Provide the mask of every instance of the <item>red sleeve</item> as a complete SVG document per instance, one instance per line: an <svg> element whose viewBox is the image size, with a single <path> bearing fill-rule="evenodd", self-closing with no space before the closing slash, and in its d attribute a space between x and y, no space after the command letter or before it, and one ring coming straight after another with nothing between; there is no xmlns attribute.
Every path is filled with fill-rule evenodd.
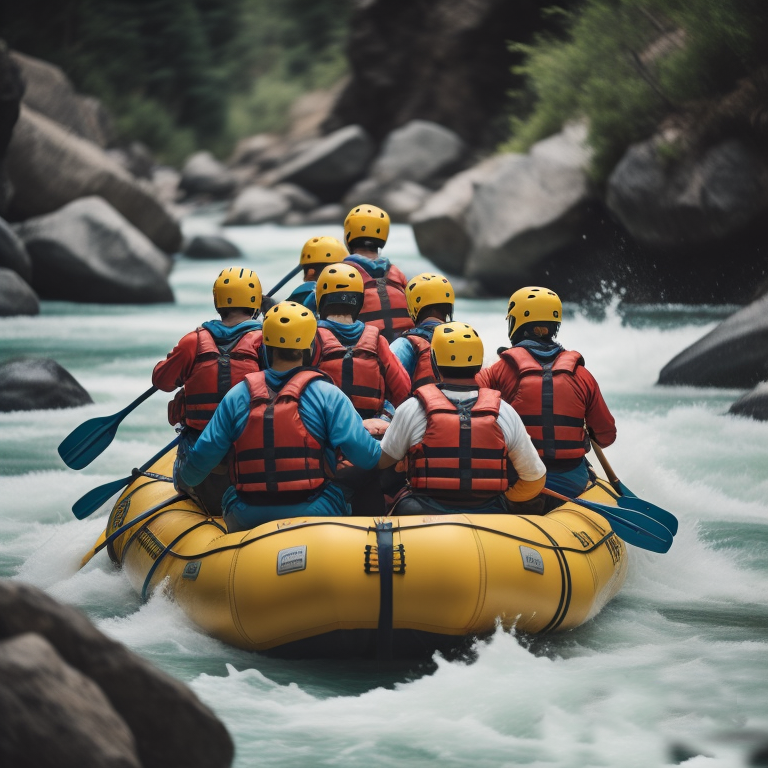
<svg viewBox="0 0 768 768"><path fill-rule="evenodd" d="M614 419L607 406L595 378L582 366L578 366L575 376L586 390L585 409L585 419L587 426L595 440L602 447L607 447L615 441L617 432Z"/></svg>
<svg viewBox="0 0 768 768"><path fill-rule="evenodd" d="M152 374L152 382L154 386L163 391L170 392L183 385L191 373L197 352L198 337L197 332L193 331L181 339L173 350L169 352L165 360L159 362L155 367Z"/></svg>
<svg viewBox="0 0 768 768"><path fill-rule="evenodd" d="M384 369L384 376L387 390L386 397L396 407L409 397L411 388L411 382L410 377L397 356L392 353L388 343L384 337L378 336L378 354Z"/></svg>
<svg viewBox="0 0 768 768"><path fill-rule="evenodd" d="M511 393L514 393L517 386L517 378L511 366L503 360L500 359L492 365L487 368L482 369L475 377L475 381L479 386L496 390L500 392L503 399L507 402L511 402Z"/></svg>

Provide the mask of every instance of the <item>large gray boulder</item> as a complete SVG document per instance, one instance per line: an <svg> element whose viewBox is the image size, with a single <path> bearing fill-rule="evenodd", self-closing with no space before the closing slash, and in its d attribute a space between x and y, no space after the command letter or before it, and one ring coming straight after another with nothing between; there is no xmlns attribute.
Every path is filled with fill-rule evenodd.
<svg viewBox="0 0 768 768"><path fill-rule="evenodd" d="M43 637L29 632L0 642L0 678L4 681L0 689L0 758L5 766L45 768L142 768L132 733L101 690L93 681L66 663Z"/></svg>
<svg viewBox="0 0 768 768"><path fill-rule="evenodd" d="M31 219L17 226L16 230L31 257L34 269L33 286L42 298L95 303L153 303L174 301L167 277L172 265L171 260L106 202L97 196L80 199L49 215Z"/></svg>
<svg viewBox="0 0 768 768"><path fill-rule="evenodd" d="M14 271L0 267L0 317L5 317L23 315L38 315L40 310L38 298L32 288Z"/></svg>
<svg viewBox="0 0 768 768"><path fill-rule="evenodd" d="M227 198L236 187L237 179L233 173L207 151L202 151L191 156L184 165L179 183L179 188L189 195L204 195L216 198Z"/></svg>
<svg viewBox="0 0 768 768"><path fill-rule="evenodd" d="M736 138L727 139L709 148L701 154L686 153L679 159L670 159L666 149L671 141L659 136L630 147L609 178L607 198L607 206L638 242L659 248L681 250L738 234L768 212L768 159L762 149Z"/></svg>
<svg viewBox="0 0 768 768"><path fill-rule="evenodd" d="M378 156L371 167L370 176L381 183L391 183L395 181L410 181L425 185L436 178L445 177L455 170L467 151L466 145L455 132L436 123L423 120L413 120L389 134L385 140Z"/></svg>
<svg viewBox="0 0 768 768"><path fill-rule="evenodd" d="M763 381L732 404L729 410L730 413L755 419L761 421L768 421L768 381Z"/></svg>
<svg viewBox="0 0 768 768"><path fill-rule="evenodd" d="M373 142L367 132L360 125L348 125L321 139L311 142L309 147L293 159L271 171L263 179L264 183L275 184L283 182L290 182L302 187L316 195L324 202L333 202L338 200L349 187L363 176L368 168L374 152Z"/></svg>
<svg viewBox="0 0 768 768"><path fill-rule="evenodd" d="M79 198L96 195L103 198L166 253L175 253L181 242L181 233L178 223L150 191L96 145L68 132L58 124L23 106L8 149L7 168L14 191L9 206L15 218L25 219L50 213Z"/></svg>
<svg viewBox="0 0 768 768"><path fill-rule="evenodd" d="M98 686L111 707L124 722L132 734L142 768L167 768L172 765L187 768L223 768L230 765L233 757L233 744L224 726L206 706L185 685L153 667L146 661L99 631L76 609L58 603L38 589L15 581L0 580L0 640L34 633L45 639L65 663ZM59 766L76 766L78 762L65 762L62 756ZM4 765L19 765L12 762L0 761ZM36 718L38 713L26 713Z"/></svg>
<svg viewBox="0 0 768 768"><path fill-rule="evenodd" d="M472 247L467 217L473 198L475 186L482 184L485 178L491 175L503 161L504 155L495 155L452 177L440 189L429 196L421 207L414 211L409 218L420 253L431 261L440 269L454 275L463 275L467 257Z"/></svg>
<svg viewBox="0 0 768 768"><path fill-rule="evenodd" d="M701 339L680 353L664 366L659 375L658 384L745 388L754 386L768 378L768 295L765 295L732 315Z"/></svg>
<svg viewBox="0 0 768 768"><path fill-rule="evenodd" d="M102 147L107 147L113 132L109 118L97 99L77 94L71 82L60 68L48 62L14 51L10 57L19 67L26 87L23 99L25 105L78 135Z"/></svg>
<svg viewBox="0 0 768 768"><path fill-rule="evenodd" d="M16 358L0 364L0 412L70 408L92 403L91 397L70 373L52 359L44 358Z"/></svg>
<svg viewBox="0 0 768 768"><path fill-rule="evenodd" d="M12 270L22 277L26 282L30 282L32 278L32 262L21 240L5 220L0 218L0 267Z"/></svg>
<svg viewBox="0 0 768 768"><path fill-rule="evenodd" d="M589 205L595 196L589 188L586 170L590 155L585 145L586 127L581 124L573 124L555 136L536 144L527 155L508 154L487 178L476 186L467 217L468 227L473 246L465 268L465 275L485 283L526 281L543 271L543 265L550 256L581 239L588 221Z"/></svg>
<svg viewBox="0 0 768 768"><path fill-rule="evenodd" d="M281 221L286 214L291 210L291 200L280 190L253 185L247 187L237 195L231 204L224 222L225 225L253 225Z"/></svg>

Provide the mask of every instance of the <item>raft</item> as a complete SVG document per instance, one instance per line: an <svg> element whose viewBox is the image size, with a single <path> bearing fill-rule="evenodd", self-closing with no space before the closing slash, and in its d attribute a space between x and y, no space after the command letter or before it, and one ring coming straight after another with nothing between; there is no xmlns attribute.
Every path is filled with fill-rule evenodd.
<svg viewBox="0 0 768 768"><path fill-rule="evenodd" d="M109 557L124 570L134 589L146 600L156 589L164 589L203 632L239 648L292 657L417 657L458 648L501 627L537 634L573 629L592 619L621 588L627 573L627 549L602 515L568 503L545 515L465 514L388 517L297 517L264 524L247 532L228 533L221 517L210 517L189 499L180 499L170 480L175 447L154 464L146 475L137 477L119 498L108 519L105 533ZM608 483L599 479L582 498L615 506L616 497Z"/></svg>

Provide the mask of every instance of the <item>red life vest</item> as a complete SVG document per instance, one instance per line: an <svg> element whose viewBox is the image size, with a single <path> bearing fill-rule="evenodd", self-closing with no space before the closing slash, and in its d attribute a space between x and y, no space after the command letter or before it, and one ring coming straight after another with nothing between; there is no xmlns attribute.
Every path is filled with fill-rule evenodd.
<svg viewBox="0 0 768 768"><path fill-rule="evenodd" d="M520 416L532 441L540 456L545 460L580 459L586 454L585 404L580 392L573 384L573 377L577 367L585 362L577 351L563 351L550 363L542 365L523 347L514 347L502 353L499 357L514 369L517 380L517 385L508 402Z"/></svg>
<svg viewBox="0 0 768 768"><path fill-rule="evenodd" d="M363 307L357 319L378 328L386 339L390 343L405 330L415 327L408 312L405 291L407 280L403 274L397 267L390 265L385 276L374 278L355 261L349 261L360 273L364 282L364 290Z"/></svg>
<svg viewBox="0 0 768 768"><path fill-rule="evenodd" d="M326 482L325 463L322 446L306 428L300 417L299 408L300 396L310 382L318 379L328 381L328 377L316 370L302 370L297 373L276 393L268 388L264 372L250 373L245 378L251 396L250 413L243 432L234 444L235 457L232 466L232 480L240 497L248 503L294 503L307 498Z"/></svg>
<svg viewBox="0 0 768 768"><path fill-rule="evenodd" d="M453 498L489 497L502 493L508 489L507 449L503 431L497 422L501 398L496 390L480 388L476 402L454 403L435 384L427 384L414 392L424 408L427 419L426 431L420 443L411 447L408 453L408 478L412 489L449 500Z"/></svg>
<svg viewBox="0 0 768 768"><path fill-rule="evenodd" d="M198 341L195 362L191 375L184 383L183 393L184 403L184 419L186 424L194 429L203 430L211 418L216 408L228 391L234 386L244 380L247 374L260 370L259 352L262 342L262 334L260 330L250 331L242 335L230 348L217 346L211 333L204 328L197 329Z"/></svg>
<svg viewBox="0 0 768 768"><path fill-rule="evenodd" d="M319 343L315 365L330 376L336 385L346 394L362 418L371 418L379 412L384 404L386 388L383 366L378 354L379 330L372 325L366 325L357 343L348 347L342 344L332 331L326 328L319 328L317 332Z"/></svg>
<svg viewBox="0 0 768 768"><path fill-rule="evenodd" d="M441 380L437 374L432 363L431 352L431 342L418 332L418 329L412 329L402 334L413 347L416 355L416 364L411 379L411 391L413 392L420 387L432 383L439 383Z"/></svg>

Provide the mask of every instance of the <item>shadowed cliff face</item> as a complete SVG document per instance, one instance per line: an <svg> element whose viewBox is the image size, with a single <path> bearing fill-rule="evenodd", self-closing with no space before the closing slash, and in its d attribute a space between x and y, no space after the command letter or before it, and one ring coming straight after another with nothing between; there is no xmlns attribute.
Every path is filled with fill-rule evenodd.
<svg viewBox="0 0 768 768"><path fill-rule="evenodd" d="M353 77L323 129L330 131L351 123L361 124L378 142L394 129L414 119L434 121L455 131L471 146L488 147L507 137L508 127L504 118L508 103L508 91L520 84L509 70L519 57L508 50L508 42L528 42L543 26L539 3L534 0L371 0L360 3L352 21L348 51Z"/></svg>

